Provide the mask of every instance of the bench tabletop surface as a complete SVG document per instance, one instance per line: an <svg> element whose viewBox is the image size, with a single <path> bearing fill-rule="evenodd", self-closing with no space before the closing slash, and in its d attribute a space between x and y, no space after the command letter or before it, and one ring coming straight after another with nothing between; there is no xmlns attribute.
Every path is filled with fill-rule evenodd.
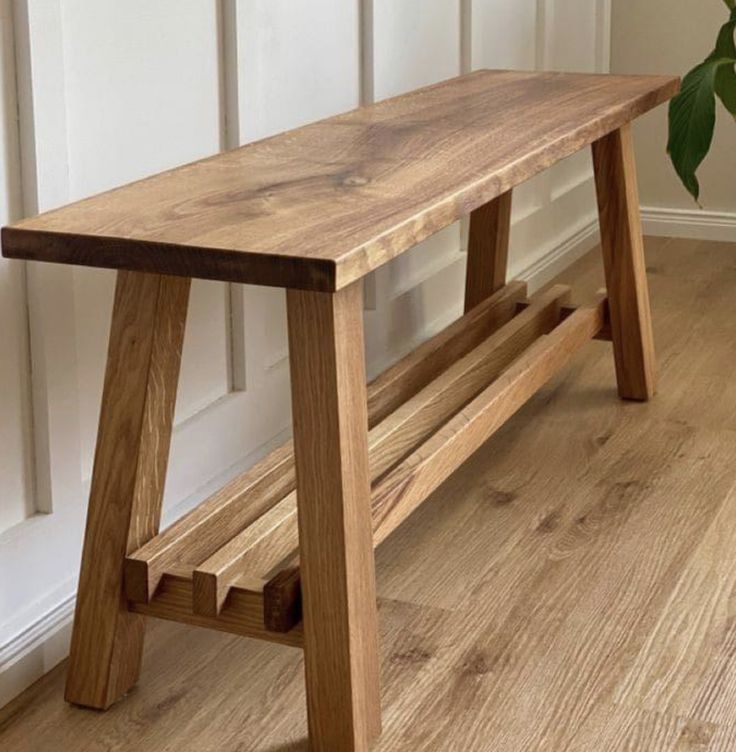
<svg viewBox="0 0 736 752"><path fill-rule="evenodd" d="M678 79L669 77L479 71L285 133L133 183L3 228L3 254L11 257L329 291L344 287L486 202L670 98L678 89Z"/></svg>

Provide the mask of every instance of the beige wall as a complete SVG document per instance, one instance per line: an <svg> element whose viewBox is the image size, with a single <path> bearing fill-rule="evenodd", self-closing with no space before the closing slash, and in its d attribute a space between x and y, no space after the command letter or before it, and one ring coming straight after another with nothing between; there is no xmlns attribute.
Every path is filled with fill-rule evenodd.
<svg viewBox="0 0 736 752"><path fill-rule="evenodd" d="M722 0L612 0L612 71L622 73L658 73L683 75L708 55L713 48L718 30L727 18L727 10ZM665 153L667 138L667 115L665 107L641 120L636 132L642 205L646 207L692 209L696 206L677 178ZM736 213L736 125L719 102L716 132L713 149L698 173L701 184L701 202L706 210Z"/></svg>

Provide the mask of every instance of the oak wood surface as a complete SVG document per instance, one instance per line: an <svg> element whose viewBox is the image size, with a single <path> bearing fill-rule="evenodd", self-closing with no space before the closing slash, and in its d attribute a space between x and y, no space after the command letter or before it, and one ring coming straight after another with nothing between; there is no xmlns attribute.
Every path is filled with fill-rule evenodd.
<svg viewBox="0 0 736 752"><path fill-rule="evenodd" d="M658 398L647 403L618 402L609 343L592 342L378 549L384 731L373 752L521 752L732 752L736 747L734 645L736 634L736 496L736 380L731 378L736 355L734 244L647 238L647 255L657 343L663 367ZM149 620L143 673L137 690L104 714L88 712L62 702L66 661L0 712L0 749L16 752L136 752L239 750L246 752L307 752L302 656L298 651L186 625ZM594 293L604 283L597 250L557 280L574 286L578 297Z"/></svg>
<svg viewBox="0 0 736 752"><path fill-rule="evenodd" d="M605 321L603 300L594 306L577 310L548 335L539 338L496 380L383 480L376 489L372 499L372 509L375 545L380 545L409 515L434 490L445 480L576 354L578 350L599 332Z"/></svg>
<svg viewBox="0 0 736 752"><path fill-rule="evenodd" d="M95 266L121 268L316 290L338 290L554 163L620 127L674 95L679 81L670 77L479 71L277 136L125 186L2 229L3 254L7 256Z"/></svg>
<svg viewBox="0 0 736 752"><path fill-rule="evenodd" d="M425 342L374 379L368 387L368 409L370 427L378 423L414 395L440 373L464 356L501 326L511 319L527 292L526 283L513 281L506 286Z"/></svg>
<svg viewBox="0 0 736 752"><path fill-rule="evenodd" d="M262 587L233 587L229 593L228 605L213 617L195 613L192 608L193 594L192 573L190 567L172 567L172 571L163 577L155 596L150 603L133 603L130 607L133 614L140 614L253 638L295 647L303 647L303 638L301 625L296 621L292 622L289 629L282 629L278 633L265 630L264 604Z"/></svg>
<svg viewBox="0 0 736 752"><path fill-rule="evenodd" d="M569 287L554 286L532 297L528 307L445 371L369 432L368 439L371 482L378 481L401 460L409 455L437 432L445 436L443 424L456 422L454 416L493 380L498 377L538 339L552 330L559 320L562 302L569 297ZM281 618L273 617L274 622L288 629L294 625L286 617L286 613L298 613L293 604L295 573L283 585L293 592L292 599L278 588L274 580L281 577L280 572L268 581L264 608L270 616L282 612ZM271 551L280 551L281 565L290 569L298 565L298 543L297 538L284 535L282 530L273 529L269 540L262 543ZM246 555L230 573L233 581L240 575L249 572L254 562ZM382 538L377 535L379 519L372 514L375 547L388 535L384 528ZM394 523L394 529L402 519L397 513ZM263 571L255 571L259 579L265 576ZM285 517L281 525L289 525L289 519ZM458 426L457 432L462 434L463 426ZM231 584L223 578L225 588ZM423 500L418 498L415 505L412 509ZM371 497L375 503L375 489ZM283 549L290 544L291 550Z"/></svg>
<svg viewBox="0 0 736 752"><path fill-rule="evenodd" d="M252 569L254 563L248 560L247 555L254 547L265 546L272 548L274 541L271 534L286 523L291 518L296 518L297 508L296 493L292 492L251 525L247 527L204 561L196 565L193 574L193 612L205 615L216 616L222 609L230 589L243 573L259 578L259 569Z"/></svg>
<svg viewBox="0 0 736 752"><path fill-rule="evenodd" d="M510 233L512 202L512 191L510 190L471 212L469 222L464 307L466 313L505 285L506 280Z"/></svg>
<svg viewBox="0 0 736 752"><path fill-rule="evenodd" d="M559 321L562 302L569 297L569 287L555 286L532 297L525 309L451 366L368 432L370 479L376 481L438 429L539 337L549 332ZM273 616L273 621L288 630L295 624L286 618L285 612L298 613L294 606L295 592L290 599L273 581L283 581L283 587L294 592L295 574L283 580L280 569L298 565L298 545L296 493L292 492L255 523L234 537L211 557L194 568L194 611L203 615L215 616L222 607L230 589L243 575L268 582L265 609L270 616L281 613L281 617ZM468 325L475 325L476 317L468 317ZM279 570L274 576L268 576L272 569Z"/></svg>
<svg viewBox="0 0 736 752"><path fill-rule="evenodd" d="M625 399L648 400L655 394L657 379L650 306L640 213L632 128L629 123L594 143L592 148L599 209L603 258L609 299L610 319L616 370L620 396Z"/></svg>
<svg viewBox="0 0 736 752"><path fill-rule="evenodd" d="M287 442L251 468L237 476L189 513L127 557L125 564L125 584L127 597L133 602L148 602L153 596L165 571L182 564L199 563L211 555L244 528L253 523L295 487L292 443Z"/></svg>
<svg viewBox="0 0 736 752"><path fill-rule="evenodd" d="M377 610L374 557L371 530L368 425L363 326L363 286L358 282L336 294L287 290L287 307L301 567L305 668L310 745L315 752L366 752L381 730Z"/></svg>
<svg viewBox="0 0 736 752"><path fill-rule="evenodd" d="M66 694L70 702L96 708L106 708L121 697L137 681L143 645L144 618L128 612L123 592L123 558L155 535L158 529L169 449L190 284L188 279L122 271L118 274L83 552Z"/></svg>

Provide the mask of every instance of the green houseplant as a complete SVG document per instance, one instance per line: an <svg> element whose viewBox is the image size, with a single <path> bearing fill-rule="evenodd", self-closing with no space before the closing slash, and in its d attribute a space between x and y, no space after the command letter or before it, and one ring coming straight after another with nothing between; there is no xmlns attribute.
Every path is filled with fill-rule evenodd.
<svg viewBox="0 0 736 752"><path fill-rule="evenodd" d="M714 50L707 58L684 77L680 94L671 101L669 112L669 133L668 152L678 175L695 200L699 200L700 186L695 173L706 156L712 143L716 116L716 97L720 100L730 114L736 118L736 44L733 37L736 27L736 0L723 0L729 11L729 19L720 29Z"/></svg>

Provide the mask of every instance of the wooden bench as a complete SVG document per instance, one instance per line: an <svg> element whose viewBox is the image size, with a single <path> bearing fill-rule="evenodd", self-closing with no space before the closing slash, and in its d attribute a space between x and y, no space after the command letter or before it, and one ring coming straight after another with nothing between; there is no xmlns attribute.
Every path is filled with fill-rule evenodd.
<svg viewBox="0 0 736 752"><path fill-rule="evenodd" d="M139 673L146 615L304 648L311 745L315 750L364 750L381 731L374 549L592 337L611 338L620 396L645 401L655 392L655 370L630 121L675 94L679 81L671 78L479 71L185 166L2 229L4 256L119 269L66 692L70 703L105 709L131 689ZM239 476L166 531L158 532L190 282L193 277L285 287L287 296L294 439ZM592 143L608 295L580 308L570 305L568 288L557 286L528 298L524 283L505 281L512 187ZM366 275L439 230L470 215L465 315L365 387L362 281Z"/></svg>

